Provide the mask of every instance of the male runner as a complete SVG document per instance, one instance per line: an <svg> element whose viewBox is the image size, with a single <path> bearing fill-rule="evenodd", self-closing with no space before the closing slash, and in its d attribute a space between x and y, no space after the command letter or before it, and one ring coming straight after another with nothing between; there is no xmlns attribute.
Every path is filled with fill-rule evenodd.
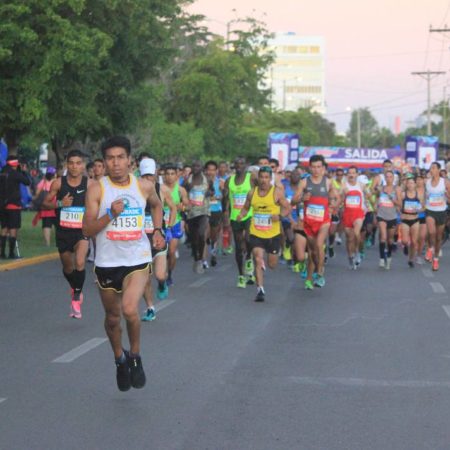
<svg viewBox="0 0 450 450"><path fill-rule="evenodd" d="M56 209L57 214L56 227L56 243L63 269L63 274L71 288L71 309L70 316L77 319L82 319L81 306L83 299L82 289L85 281L85 270L86 258L89 246L88 239L82 232L82 222L85 209L85 198L87 189L94 181L85 177L85 155L79 150L70 150L66 157L67 174L54 180L48 193L43 202L43 207L47 209Z"/></svg>
<svg viewBox="0 0 450 450"><path fill-rule="evenodd" d="M264 260L265 255L267 252L267 261L269 268L274 269L277 265L281 244L281 226L280 221L281 215L285 216L290 215L291 206L284 196L283 190L271 184L272 176L272 168L264 166L259 169L258 176L258 184L248 194L244 205L236 219L239 223L246 216L251 207L253 211L251 218L249 243L252 249L252 253L255 260L255 266L257 294L255 299L256 303L265 301L264 278L265 263Z"/></svg>
<svg viewBox="0 0 450 450"><path fill-rule="evenodd" d="M331 223L329 232L328 243L328 254L330 258L334 258L335 254L334 245L335 241L339 245L342 243L340 235L344 230L343 224L341 222L342 210L336 206L331 212ZM343 168L337 168L335 173L335 177L331 180L333 187L337 193L341 196L343 187L345 183L344 172Z"/></svg>
<svg viewBox="0 0 450 450"><path fill-rule="evenodd" d="M105 312L105 328L114 354L116 366L116 379L119 390L126 391L132 387L141 388L145 385L146 379L140 354L140 320L138 312L138 305L143 293L149 274L149 265L151 261L150 243L144 231L145 208L148 201L151 206L154 227L153 245L158 249L164 247L165 241L162 231L162 206L152 182L143 178L139 179L129 172L131 160L131 146L128 138L117 136L102 142L101 149L108 175L89 186L86 198L86 210L83 221L83 233L88 237L96 236L97 248L95 259L95 269L101 298ZM124 350L122 346L121 318L122 314L126 322L130 347L130 351Z"/></svg>
<svg viewBox="0 0 450 450"><path fill-rule="evenodd" d="M358 174L358 170L354 165L348 168L347 179L342 188L341 195L344 209L342 219L346 236L346 245L350 268L355 271L361 263L361 257L359 251L360 246L361 230L365 215L365 186L357 180Z"/></svg>
<svg viewBox="0 0 450 450"><path fill-rule="evenodd" d="M167 276L167 256L168 246L167 241L163 248L157 249L153 244L154 228L152 214L151 205L147 204L145 210L145 232L151 244L152 258L152 270L158 283L157 296L158 300L163 300L168 297L168 288L166 280ZM141 161L139 167L140 176L150 181L154 184L156 192L162 204L166 206L169 210L167 217L163 219L162 226L165 235L166 226L171 226L176 220L177 209L171 198L171 194L168 188L157 181L155 161L151 158L144 157ZM140 319L144 321L151 321L155 319L156 315L153 305L153 295L151 281L151 277L149 277L144 292L144 297L147 307L145 313Z"/></svg>
<svg viewBox="0 0 450 450"><path fill-rule="evenodd" d="M172 200L176 207L177 211L175 222L172 226L167 228L166 233L166 238L169 242L168 257L168 270L167 285L169 286L173 284L173 280L172 275L175 268L177 259L176 255L178 247L179 241L183 236L182 218L181 213L189 207L189 201L186 190L178 183L178 171L176 166L168 163L165 167L164 184L170 192ZM166 206L164 209L164 215L166 216L170 213L170 209Z"/></svg>
<svg viewBox="0 0 450 450"><path fill-rule="evenodd" d="M426 221L430 244L425 257L426 261L432 262L432 270L435 271L439 270L439 257L447 216L447 204L450 200L450 180L440 177L441 164L437 162L432 162L430 169L430 178L426 183Z"/></svg>
<svg viewBox="0 0 450 450"><path fill-rule="evenodd" d="M246 163L245 158L239 157L234 160L235 174L226 180L224 191L224 199L225 211L229 211L231 228L232 228L235 245L235 258L238 270L238 276L237 287L242 288L246 287L248 280L250 284L254 283L254 277L253 273L254 269L251 253L251 249L248 242L250 222L252 212L251 207L245 216L242 216L239 222L237 218L241 211L245 203L248 194L252 188L252 175L246 171ZM245 260L245 273L244 270L244 258Z"/></svg>
<svg viewBox="0 0 450 450"><path fill-rule="evenodd" d="M330 213L330 199L332 199L332 207L335 200L339 204L340 197L333 187L331 182L325 175L325 158L321 155L313 155L310 159L309 163L311 172L311 176L305 179L301 180L297 191L292 200L292 204L300 203L303 198L304 205L304 230L307 236L309 254L308 263L308 273L305 283L305 289L312 290L315 285L319 287L325 286L324 269L324 244L328 235L331 220ZM315 279L313 284L313 274Z"/></svg>

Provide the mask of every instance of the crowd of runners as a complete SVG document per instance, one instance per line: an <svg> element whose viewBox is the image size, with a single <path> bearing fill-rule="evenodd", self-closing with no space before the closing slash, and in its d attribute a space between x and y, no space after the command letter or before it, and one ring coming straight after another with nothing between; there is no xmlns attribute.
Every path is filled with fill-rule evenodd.
<svg viewBox="0 0 450 450"><path fill-rule="evenodd" d="M40 217L44 228L56 227L56 243L60 256L63 275L70 287L70 317L81 319L87 259L94 261L96 280L105 312L105 328L115 356L118 388L123 391L145 386L145 376L140 355L140 322L155 320L154 295L161 301L170 295L170 286L175 283L179 244L190 246L194 274L201 275L218 264L217 256L234 254L236 266L235 286L242 290L253 284L256 288L255 302L264 302L266 294L264 281L267 267L274 269L280 260L303 278L305 291L325 287L325 266L335 257L335 246L344 240L350 270L358 270L363 263L367 248L374 246L378 233L379 267L390 271L394 251L403 252L410 268L428 262L434 271L438 271L442 243L448 233L450 194L450 183L439 163L433 163L429 170L398 174L393 171L392 161L385 160L381 174L360 173L356 166L328 172L326 160L320 155L312 156L307 168L295 163L281 169L278 161L264 156L250 164L241 156L231 163L211 161L195 161L190 165L157 162L144 152L133 160L129 140L123 137L114 137L101 144L102 158L86 165L85 155L77 149L67 154L64 174L55 179L56 171L49 170L35 196L42 197ZM14 214L2 216L2 256L5 256L6 236L14 247L18 229ZM125 319L131 349L123 351L121 317ZM139 314L141 300L145 299L145 310ZM48 232L43 234L47 242L50 238ZM154 290L151 281L152 276L156 281ZM11 234L8 227L17 229Z"/></svg>

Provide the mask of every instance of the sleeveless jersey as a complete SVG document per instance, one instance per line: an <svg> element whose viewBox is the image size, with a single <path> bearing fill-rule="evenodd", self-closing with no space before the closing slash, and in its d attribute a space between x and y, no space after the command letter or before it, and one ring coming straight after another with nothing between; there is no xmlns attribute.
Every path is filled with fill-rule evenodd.
<svg viewBox="0 0 450 450"><path fill-rule="evenodd" d="M274 215L280 215L281 211L280 206L275 203L274 194L275 187L273 185L265 196L259 196L259 188L255 188L251 201L251 205L253 210L253 214L250 225L250 234L251 234L260 238L267 239L273 238L281 233L280 220L273 222L272 217Z"/></svg>
<svg viewBox="0 0 450 450"><path fill-rule="evenodd" d="M326 177L322 178L321 182L317 184L312 181L311 177L308 177L306 184L306 192L312 194L309 200L304 202L304 219L306 222L317 223L324 223L330 220L329 203Z"/></svg>
<svg viewBox="0 0 450 450"><path fill-rule="evenodd" d="M214 181L214 199L210 199L210 212L222 212L222 192L220 189L220 182L219 178L216 177Z"/></svg>
<svg viewBox="0 0 450 450"><path fill-rule="evenodd" d="M189 198L190 206L188 213L188 217L189 219L197 217L203 215L207 215L209 211L209 200L206 196L206 191L207 193L209 185L205 176L202 173L202 183L199 185L192 185L193 176L191 175L188 183L191 184L191 188L188 194Z"/></svg>
<svg viewBox="0 0 450 450"><path fill-rule="evenodd" d="M359 211L365 211L366 207L365 206L364 198L364 194L358 181L355 185L351 185L346 181L346 187L347 191L345 195L344 206L344 211L352 212Z"/></svg>
<svg viewBox="0 0 450 450"><path fill-rule="evenodd" d="M181 202L181 197L179 189L180 184L176 183L175 184L171 192L171 196L173 203L174 201L175 206L178 206ZM163 208L164 216L164 220L166 224L169 224L170 214L170 208L166 205L164 205L164 210ZM180 211L177 208L176 220L174 225L180 222L182 219Z"/></svg>
<svg viewBox="0 0 450 450"><path fill-rule="evenodd" d="M285 196L288 202L290 203L295 193L295 191L288 180L282 180L282 183L284 187L285 191ZM291 208L291 213L293 220L297 221L298 217L299 205L292 205ZM282 221L283 222L288 223L290 218L284 217L283 216Z"/></svg>
<svg viewBox="0 0 450 450"><path fill-rule="evenodd" d="M73 197L72 206L59 208L57 210L57 227L64 230L82 230L82 224L85 208L85 198L88 180L86 176L83 176L79 185L75 187L70 186L67 181L67 176L63 176L61 179L61 187L56 197L58 201L63 199L68 194Z"/></svg>
<svg viewBox="0 0 450 450"><path fill-rule="evenodd" d="M421 203L416 190L414 198L413 196L413 198L408 197L408 192L405 192L405 196L402 202L402 206L401 211L402 214L411 215L417 215L421 209Z"/></svg>
<svg viewBox="0 0 450 450"><path fill-rule="evenodd" d="M426 183L426 209L430 211L441 212L447 210L446 185L444 178L440 178L437 186L432 186L430 179Z"/></svg>
<svg viewBox="0 0 450 450"><path fill-rule="evenodd" d="M236 175L230 176L229 187L230 209L230 220L236 221L237 218L245 203L248 193L252 190L251 181L251 174L247 172L243 183L239 185L236 184ZM250 209L246 216L242 220L246 220L252 216L252 209Z"/></svg>
<svg viewBox="0 0 450 450"><path fill-rule="evenodd" d="M385 220L395 220L397 217L397 212L396 207L391 196L396 200L396 192L395 187L391 194L386 193L383 188L378 199L377 216Z"/></svg>
<svg viewBox="0 0 450 450"><path fill-rule="evenodd" d="M100 181L102 192L98 218L107 214L113 201L121 199L125 202L125 210L107 225L96 237L96 245L95 266L104 267L134 266L146 263L152 260L150 244L144 229L145 211L147 201L140 188L136 176L129 174L130 181L127 186L116 185L107 177L103 177Z"/></svg>

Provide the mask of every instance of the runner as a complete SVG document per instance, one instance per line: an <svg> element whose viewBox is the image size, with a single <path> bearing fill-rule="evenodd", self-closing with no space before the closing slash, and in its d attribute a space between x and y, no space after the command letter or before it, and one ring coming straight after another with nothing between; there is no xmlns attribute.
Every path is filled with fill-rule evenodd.
<svg viewBox="0 0 450 450"><path fill-rule="evenodd" d="M334 258L335 254L334 245L335 241L340 246L342 242L340 234L344 232L344 228L341 221L342 213L342 209L337 206L331 210L331 223L329 232L328 243L328 254L330 258ZM343 168L336 168L335 176L332 180L332 185L335 191L339 194L340 198L345 181ZM336 205L338 205L336 197L334 201Z"/></svg>
<svg viewBox="0 0 450 450"><path fill-rule="evenodd" d="M379 183L376 188L376 192L378 197L377 218L379 233L379 252L380 256L379 267L389 270L391 266L391 260L394 241L394 237L397 224L397 208L401 208L401 192L400 188L394 186L394 173L388 170L384 175L385 185Z"/></svg>
<svg viewBox="0 0 450 450"><path fill-rule="evenodd" d="M89 186L86 198L86 210L83 221L83 233L90 237L97 236L97 252L95 258L95 272L97 276L100 295L105 312L105 327L115 358L117 387L122 391L128 391L130 387L141 388L145 385L146 379L140 354L140 322L138 308L149 274L149 266L152 258L150 244L144 230L145 206L150 203L154 227L153 243L157 249L163 247L165 242L162 230L162 206L153 184L145 179L137 179L129 170L131 159L131 145L127 138L116 136L102 142L101 149L108 175ZM123 349L121 322L122 314L126 322L130 347L129 351Z"/></svg>
<svg viewBox="0 0 450 450"><path fill-rule="evenodd" d="M255 260L255 266L257 294L255 299L256 303L265 301L264 278L265 265L264 258L267 253L267 263L270 269L274 269L277 264L281 245L281 234L280 215L290 215L291 206L287 201L281 189L275 186L271 185L272 175L272 171L270 167L264 166L259 169L258 176L258 185L248 193L245 203L238 215L236 219L239 222L247 217L250 208L254 209L251 218L249 243L252 249L252 253Z"/></svg>
<svg viewBox="0 0 450 450"><path fill-rule="evenodd" d="M56 209L57 220L56 225L56 243L63 269L63 274L71 288L71 307L70 318L82 319L81 306L84 300L82 291L85 280L85 267L89 244L88 239L82 232L82 222L85 209L85 198L87 189L94 181L85 177L85 155L79 150L71 150L66 156L67 174L54 180L48 193L43 203L43 207L49 209Z"/></svg>
<svg viewBox="0 0 450 450"><path fill-rule="evenodd" d="M177 211L175 222L172 226L167 228L166 233L166 239L169 243L168 258L168 270L167 285L170 286L174 283L172 277L176 264L179 240L183 237L183 226L181 213L189 207L189 200L186 191L178 182L178 172L176 166L168 163L165 167L164 183L170 192L172 200L176 207ZM166 206L164 210L165 217L170 213L170 209Z"/></svg>
<svg viewBox="0 0 450 450"><path fill-rule="evenodd" d="M105 174L105 167L104 162L102 159L98 158L93 161L93 178L97 181L99 181Z"/></svg>
<svg viewBox="0 0 450 450"><path fill-rule="evenodd" d="M214 188L211 181L210 183L202 172L203 164L199 161L195 161L192 165L192 172L184 186L189 195L190 207L187 213L187 222L192 248L192 253L194 260L193 270L198 274L204 274L205 268L203 258L206 242L206 236L208 224L209 204L209 198L214 195Z"/></svg>
<svg viewBox="0 0 450 450"><path fill-rule="evenodd" d="M305 282L305 289L312 290L314 286L325 287L324 266L324 260L325 252L324 245L327 238L331 220L330 215L330 198L331 200L331 206L335 206L335 200L339 205L340 197L333 187L331 182L325 175L325 160L322 155L313 155L310 159L309 163L311 172L311 176L304 179L300 182L299 187L292 200L293 205L299 203L303 200L305 209L304 218L304 230L307 237L309 258L308 259L308 273Z"/></svg>
<svg viewBox="0 0 450 450"><path fill-rule="evenodd" d="M425 209L425 205L424 203L418 213L419 223L419 232L416 256L415 264L422 265L424 262L422 257L424 253L425 244L427 240L427 230ZM419 174L416 178L416 189L420 198L425 199L425 178Z"/></svg>
<svg viewBox="0 0 450 450"><path fill-rule="evenodd" d="M388 172L392 172L392 173L394 177L393 182L393 186L398 186L400 181L399 178L398 174L395 173L393 169L393 164L391 160L390 159L386 159L383 163L383 173L382 173L378 175L374 178L373 187L374 190L378 189L379 186L387 186L386 175Z"/></svg>
<svg viewBox="0 0 450 450"><path fill-rule="evenodd" d="M430 244L425 257L426 261L432 262L432 270L435 271L439 270L439 258L447 216L447 203L450 199L450 184L449 180L440 177L441 164L437 162L432 162L430 169L430 178L426 183L426 221Z"/></svg>
<svg viewBox="0 0 450 450"><path fill-rule="evenodd" d="M214 195L210 199L209 233L210 255L210 262L213 267L217 265L217 243L222 231L223 216L222 201L223 197L221 185L221 181L218 177L217 173L217 162L210 160L205 165L205 174L209 182L213 183L214 191Z"/></svg>
<svg viewBox="0 0 450 450"><path fill-rule="evenodd" d="M346 245L350 268L355 271L361 264L361 256L359 250L360 246L361 232L362 225L365 217L365 186L357 180L358 174L358 169L354 166L350 166L347 173L347 180L342 188L343 216L342 220L346 236Z"/></svg>
<svg viewBox="0 0 450 450"><path fill-rule="evenodd" d="M416 183L413 175L411 174L407 177L406 184L406 188L402 195L402 207L401 211L402 231L402 242L404 246L408 251L408 263L409 267L413 268L417 249L420 226L419 212L423 207L425 198L420 196L416 188Z"/></svg>
<svg viewBox="0 0 450 450"><path fill-rule="evenodd" d="M151 205L147 204L145 208L145 232L150 242L152 255L152 269L158 284L156 296L159 300L163 300L167 298L169 289L166 281L167 275L167 256L168 246L167 241L163 248L157 249L153 244L154 230ZM161 185L157 180L155 159L145 157L141 161L139 167L140 176L154 184L157 195L161 202L168 210L167 217L163 219L162 226L165 235L166 229L166 225L170 227L175 221L177 213L177 209L171 198L171 192L165 185ZM153 304L153 293L151 281L151 276L149 276L144 291L144 298L147 308L141 318L142 321L153 321L156 317L156 313Z"/></svg>
<svg viewBox="0 0 450 450"><path fill-rule="evenodd" d="M238 270L238 275L237 288L245 288L247 284L253 284L255 280L253 274L254 270L254 266L251 254L251 249L249 245L249 233L250 221L252 214L251 207L245 216L241 216L240 222L237 219L245 203L248 194L252 188L252 175L246 171L246 163L245 158L239 157L234 160L235 173L226 181L224 191L224 201L225 211L229 211L230 223L233 234L235 246L235 258ZM244 259L245 261L245 271L244 268Z"/></svg>

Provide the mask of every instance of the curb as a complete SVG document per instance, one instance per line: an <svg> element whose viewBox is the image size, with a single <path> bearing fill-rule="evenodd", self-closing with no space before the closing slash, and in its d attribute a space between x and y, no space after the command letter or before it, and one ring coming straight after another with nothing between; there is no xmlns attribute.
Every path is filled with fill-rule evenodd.
<svg viewBox="0 0 450 450"><path fill-rule="evenodd" d="M59 253L57 252L48 254L24 259L0 265L0 272L17 269L31 265L39 264L44 262L53 260L59 258Z"/></svg>

